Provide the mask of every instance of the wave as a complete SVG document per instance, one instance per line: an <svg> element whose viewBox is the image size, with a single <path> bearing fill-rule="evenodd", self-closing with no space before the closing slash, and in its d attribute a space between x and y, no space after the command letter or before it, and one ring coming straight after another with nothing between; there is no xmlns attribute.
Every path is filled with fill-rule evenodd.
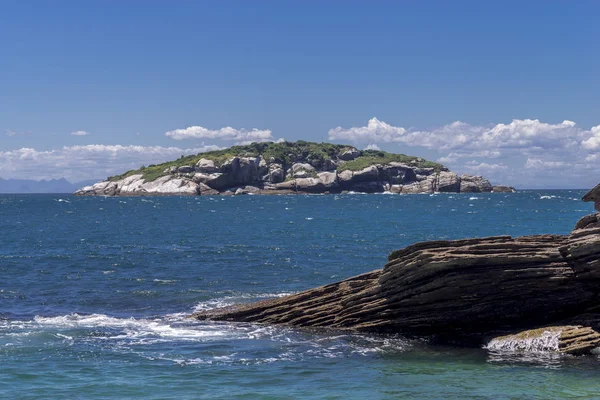
<svg viewBox="0 0 600 400"><path fill-rule="evenodd" d="M0 320L0 345L26 352L36 349L52 349L80 346L136 355L150 360L165 361L181 364L258 364L285 361L295 361L316 358L338 358L404 351L412 346L411 342L402 337L344 333L320 332L309 332L286 327L241 323L199 321L189 318L189 313L182 312L149 318L119 317L102 314L82 314L74 313L56 316L37 316L28 321ZM194 309L204 309L232 304L234 297L198 303ZM266 295L276 297L284 294ZM220 349L216 354L214 348Z"/></svg>

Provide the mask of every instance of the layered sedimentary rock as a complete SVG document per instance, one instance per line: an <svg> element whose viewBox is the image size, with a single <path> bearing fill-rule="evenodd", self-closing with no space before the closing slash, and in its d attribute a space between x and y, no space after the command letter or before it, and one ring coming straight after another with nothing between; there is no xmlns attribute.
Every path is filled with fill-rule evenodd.
<svg viewBox="0 0 600 400"><path fill-rule="evenodd" d="M459 176L441 165L418 158L381 152L363 152L347 146L322 145L312 144L313 148L320 146L331 150L324 158L316 159L308 152L268 158L260 154L256 156L228 156L222 159L210 159L210 154L188 164L163 167L156 165L127 173L83 188L75 192L76 195L202 195L229 194L320 193L363 192L370 193L387 192L407 194L443 192L468 192L515 191L511 188L498 186L494 188L487 179L480 176L465 175ZM290 144L287 148L297 149L303 146ZM390 161L403 158L406 162Z"/></svg>
<svg viewBox="0 0 600 400"><path fill-rule="evenodd" d="M320 327L443 337L459 340L482 340L492 333L507 332L540 327L569 320L568 325L580 324L576 317L581 317L595 329L599 329L596 311L600 306L600 228L593 223L599 219L597 213L594 218L590 217L569 235L537 235L512 238L504 236L458 240L422 242L391 253L385 268L286 297L197 313L195 317L201 319L254 322L309 327Z"/></svg>

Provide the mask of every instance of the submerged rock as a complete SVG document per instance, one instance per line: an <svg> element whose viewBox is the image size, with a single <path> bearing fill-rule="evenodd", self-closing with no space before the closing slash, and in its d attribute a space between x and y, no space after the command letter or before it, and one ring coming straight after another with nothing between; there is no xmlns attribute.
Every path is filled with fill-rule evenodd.
<svg viewBox="0 0 600 400"><path fill-rule="evenodd" d="M497 337L492 339L485 347L490 350L529 352L542 352L547 351L558 352L577 355L589 353L600 346L600 334L590 327L576 326L551 326L521 332L514 334Z"/></svg>
<svg viewBox="0 0 600 400"><path fill-rule="evenodd" d="M513 187L509 186L497 185L498 186L493 186L492 191L495 193L512 193L516 192L516 189Z"/></svg>

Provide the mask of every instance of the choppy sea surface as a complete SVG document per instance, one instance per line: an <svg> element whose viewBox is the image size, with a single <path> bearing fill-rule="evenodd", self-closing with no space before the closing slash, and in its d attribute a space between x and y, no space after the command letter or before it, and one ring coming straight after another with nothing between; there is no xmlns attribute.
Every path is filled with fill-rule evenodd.
<svg viewBox="0 0 600 400"><path fill-rule="evenodd" d="M527 191L511 194L361 195L198 197L73 197L69 195L0 195L0 398L37 399L43 398L244 399L385 399L389 398L496 399L600 398L600 360L598 356L576 357L542 353L528 354L436 346L402 337L302 330L249 324L201 322L187 318L193 311L289 294L383 267L389 252L418 241L472 237L550 233L568 234L579 217L593 212L591 204L580 202L584 190Z"/></svg>

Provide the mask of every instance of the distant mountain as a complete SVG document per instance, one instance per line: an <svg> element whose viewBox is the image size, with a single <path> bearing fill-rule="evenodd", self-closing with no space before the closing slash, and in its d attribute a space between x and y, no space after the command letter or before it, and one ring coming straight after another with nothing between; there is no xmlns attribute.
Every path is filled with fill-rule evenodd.
<svg viewBox="0 0 600 400"><path fill-rule="evenodd" d="M85 181L74 183L69 182L66 178L39 181L26 179L6 179L0 178L0 193L72 193L82 186L86 186L94 183L96 180Z"/></svg>

